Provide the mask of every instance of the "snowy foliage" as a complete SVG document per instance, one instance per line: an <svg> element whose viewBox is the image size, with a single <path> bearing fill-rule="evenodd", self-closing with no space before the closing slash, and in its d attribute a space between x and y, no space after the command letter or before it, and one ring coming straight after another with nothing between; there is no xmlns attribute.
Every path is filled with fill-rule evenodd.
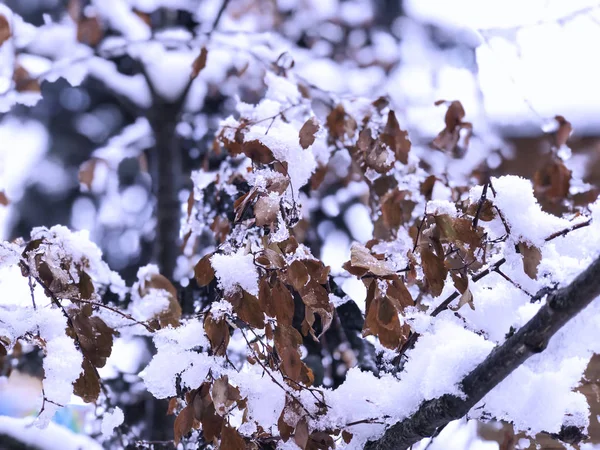
<svg viewBox="0 0 600 450"><path fill-rule="evenodd" d="M141 267L130 286L106 262L86 232L74 232L63 226L33 228L29 238L0 243L0 357L18 359L25 347L43 351L42 406L35 423L42 428L75 396L99 406L101 418L93 423L107 445L135 444L141 424L128 427L127 409L103 381L102 369L118 366L113 353L117 345L152 339L153 355L130 373L134 388L170 402L168 414L176 414L173 433L176 445L212 445L224 449L259 448L360 448L381 438L390 426L410 418L424 403L447 395L465 399L462 380L540 311L558 289L567 286L600 256L600 204L595 190L573 177L564 151L569 133L557 132L551 160L532 180L493 172L485 161L494 151L472 136L473 127L460 101L439 101L438 106L446 111L430 147L412 142L398 105L377 91L378 79L395 60L396 39L380 31L372 35L373 60L358 48L339 46L360 62L347 67L298 47L284 36L298 36L315 20L328 26L332 37L370 20L371 2L265 2L266 13L249 0L238 3L215 30L198 25L193 33L174 26L154 29L150 13L160 7L187 10L194 17L218 17L219 2L97 1L86 7L72 0L65 16L36 28L0 5L0 109L6 111L17 103L32 105L41 98L40 83L63 77L73 86L92 76L142 111L138 119L85 163L78 177L83 189L103 197L107 209L120 192L113 175L120 159L140 157L139 140L161 143L154 116L164 105L175 107L180 131L188 126L181 113L198 115L205 97L216 88L235 105L232 115L220 118L210 149L217 159L189 175L188 191L176 191L182 240L169 243L178 256L175 274L162 271L161 261ZM589 404L578 389L591 357L599 352L600 303L595 301L558 331L544 350L528 359L490 391L468 414L469 419L506 421L530 437L574 427L584 433L589 423ZM319 221L319 215L339 216L342 205L356 207L346 226L365 238L351 244L337 268L328 266L319 243L332 222ZM140 65L138 74L122 74L111 58L126 55ZM542 199L562 207L561 217L543 210ZM327 67L318 83L306 75L319 64ZM285 19L285 4L295 4L295 20ZM191 306L183 301L183 292L192 292ZM557 115L562 131L569 122Z"/></svg>

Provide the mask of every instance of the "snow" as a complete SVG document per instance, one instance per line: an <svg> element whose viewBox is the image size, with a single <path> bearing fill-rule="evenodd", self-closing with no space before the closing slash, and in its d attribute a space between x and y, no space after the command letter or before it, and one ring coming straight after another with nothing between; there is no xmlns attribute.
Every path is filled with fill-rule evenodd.
<svg viewBox="0 0 600 450"><path fill-rule="evenodd" d="M124 416L123 412L119 407L115 407L113 411L104 413L101 425L101 431L104 437L107 438L112 436L114 432L114 429L122 424L124 420Z"/></svg>
<svg viewBox="0 0 600 450"><path fill-rule="evenodd" d="M245 249L240 249L236 252L228 255L224 254L216 254L211 257L210 261L218 281L219 288L223 289L224 293L228 295L235 293L238 287L253 295L258 296L258 275L252 254L246 254Z"/></svg>

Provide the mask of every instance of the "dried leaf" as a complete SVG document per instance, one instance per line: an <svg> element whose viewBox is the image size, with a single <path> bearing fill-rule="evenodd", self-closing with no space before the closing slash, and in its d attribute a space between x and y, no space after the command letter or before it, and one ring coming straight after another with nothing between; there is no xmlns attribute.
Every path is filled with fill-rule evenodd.
<svg viewBox="0 0 600 450"><path fill-rule="evenodd" d="M351 441L353 437L353 434L345 430L342 430L342 438L346 444L349 444Z"/></svg>
<svg viewBox="0 0 600 450"><path fill-rule="evenodd" d="M316 118L312 117L306 121L300 130L299 135L299 142L302 148L306 149L314 143L315 139L315 135L318 131L320 127Z"/></svg>
<svg viewBox="0 0 600 450"><path fill-rule="evenodd" d="M92 364L87 358L83 359L82 367L83 371L73 385L74 387L74 394L82 398L87 403L92 403L96 401L100 393L100 381L97 375L97 373Z"/></svg>
<svg viewBox="0 0 600 450"><path fill-rule="evenodd" d="M559 148L565 145L572 132L572 127L571 123L564 118L564 116L558 115L554 117L559 126L555 134L555 147Z"/></svg>
<svg viewBox="0 0 600 450"><path fill-rule="evenodd" d="M221 416L225 415L233 404L235 402L241 399L239 389L229 384L227 374L214 381L212 388L211 395L216 412Z"/></svg>
<svg viewBox="0 0 600 450"><path fill-rule="evenodd" d="M173 397L169 399L168 408L167 406L167 411L166 415L173 415L178 405L178 399L177 397Z"/></svg>
<svg viewBox="0 0 600 450"><path fill-rule="evenodd" d="M79 183L87 187L88 190L91 190L92 184L94 179L95 171L97 165L100 160L96 158L91 158L90 160L86 161L80 166L78 174Z"/></svg>
<svg viewBox="0 0 600 450"><path fill-rule="evenodd" d="M12 35L9 23L7 19L4 15L0 14L0 46L9 39Z"/></svg>
<svg viewBox="0 0 600 450"><path fill-rule="evenodd" d="M535 246L521 242L518 244L518 248L523 257L523 264L525 273L532 279L536 279L537 277L538 267L541 261L542 257L541 251Z"/></svg>
<svg viewBox="0 0 600 450"><path fill-rule="evenodd" d="M204 328L207 336L211 344L211 347L214 353L221 356L225 355L228 344L230 339L229 326L224 319L214 320L212 315L210 313L206 315L204 323Z"/></svg>
<svg viewBox="0 0 600 450"><path fill-rule="evenodd" d="M288 268L286 272L287 282L293 286L296 291L299 291L308 283L309 277L308 271L305 265L299 260L294 260Z"/></svg>
<svg viewBox="0 0 600 450"><path fill-rule="evenodd" d="M537 191L543 193L551 199L554 200L560 200L564 199L569 195L570 183L572 176L572 172L565 165L563 161L558 158L554 158L548 162L539 170L534 174L534 185Z"/></svg>
<svg viewBox="0 0 600 450"><path fill-rule="evenodd" d="M294 440L296 444L303 450L306 448L308 441L309 437L309 433L308 424L305 418L301 418L298 422L295 429L294 436Z"/></svg>
<svg viewBox="0 0 600 450"><path fill-rule="evenodd" d="M280 208L280 203L279 198L268 195L262 195L257 201L254 207L254 212L256 219L256 226L262 226L271 225L277 222Z"/></svg>
<svg viewBox="0 0 600 450"><path fill-rule="evenodd" d="M175 445L178 445L182 437L188 434L191 430L193 425L194 417L194 410L190 405L186 405L178 415L175 420L174 425L174 437Z"/></svg>
<svg viewBox="0 0 600 450"><path fill-rule="evenodd" d="M287 325L291 326L294 313L294 303L292 295L286 286L278 279L277 279L271 291L274 312L279 324Z"/></svg>
<svg viewBox="0 0 600 450"><path fill-rule="evenodd" d="M68 310L68 314L82 351L87 360L96 367L100 368L104 366L108 357L111 355L112 350L114 330L107 325L100 317L94 316L90 317L81 310L76 308L72 308Z"/></svg>
<svg viewBox="0 0 600 450"><path fill-rule="evenodd" d="M295 381L300 381L301 369L302 363L298 349L302 342L302 337L296 329L286 325L276 326L274 340L276 349L282 361L282 369L285 375Z"/></svg>
<svg viewBox="0 0 600 450"><path fill-rule="evenodd" d="M177 289L175 287L167 278L160 274L153 274L150 279L144 283L144 287L139 289L140 296L143 297L152 289L164 290L168 293L169 301L169 305L167 309L159 313L156 317L159 321L161 327L171 326L175 327L179 326L182 312L178 299Z"/></svg>
<svg viewBox="0 0 600 450"><path fill-rule="evenodd" d="M468 304L472 310L476 310L473 301L473 296L471 291L467 288L462 294L456 307L451 309L455 311L459 310L463 305Z"/></svg>
<svg viewBox="0 0 600 450"><path fill-rule="evenodd" d="M396 271L392 265L392 264L386 261L381 261L374 257L367 248L360 244L354 243L351 248L351 256L350 265L355 268L361 268L366 270L376 276L388 276L396 274Z"/></svg>
<svg viewBox="0 0 600 450"><path fill-rule="evenodd" d="M102 39L104 35L101 25L97 17L80 17L77 26L77 38L78 42L85 44L91 47L95 47Z"/></svg>
<svg viewBox="0 0 600 450"><path fill-rule="evenodd" d="M233 428L227 425L224 421L221 431L221 443L220 448L223 450L246 450L246 445L245 441L235 428Z"/></svg>
<svg viewBox="0 0 600 450"><path fill-rule="evenodd" d="M427 247L421 249L421 255L423 270L431 291L431 294L435 297L439 296L442 292L447 274L447 270L444 264L444 260Z"/></svg>
<svg viewBox="0 0 600 450"><path fill-rule="evenodd" d="M10 203L10 202L4 191L0 191L0 205L4 206L8 206Z"/></svg>
<svg viewBox="0 0 600 450"><path fill-rule="evenodd" d="M400 127L394 112L389 110L387 122L381 135L380 136L381 141L387 145L394 152L396 159L404 164L408 164L408 157L411 147L411 143L408 137L408 133L400 129Z"/></svg>
<svg viewBox="0 0 600 450"><path fill-rule="evenodd" d="M190 75L191 79L195 79L204 68L206 66L207 58L207 47L202 47L199 54L194 61L192 65L192 71Z"/></svg>
<svg viewBox="0 0 600 450"><path fill-rule="evenodd" d="M210 257L212 257L214 253L209 253L200 259L196 265L194 269L195 278L197 283L200 287L204 287L208 285L215 278L215 273L213 268L210 262Z"/></svg>
<svg viewBox="0 0 600 450"><path fill-rule="evenodd" d="M41 88L39 83L37 79L31 77L29 73L25 68L20 65L17 65L13 73L13 81L15 84L15 90L18 92L28 92L37 93L41 92Z"/></svg>
<svg viewBox="0 0 600 450"><path fill-rule="evenodd" d="M269 164L275 161L272 151L264 144L258 140L253 140L242 143L242 152L254 162L264 164Z"/></svg>
<svg viewBox="0 0 600 450"><path fill-rule="evenodd" d="M353 137L357 127L356 121L351 116L347 115L343 106L339 104L329 113L326 119L326 126L329 131L330 136L334 139L341 139L346 135L349 137Z"/></svg>

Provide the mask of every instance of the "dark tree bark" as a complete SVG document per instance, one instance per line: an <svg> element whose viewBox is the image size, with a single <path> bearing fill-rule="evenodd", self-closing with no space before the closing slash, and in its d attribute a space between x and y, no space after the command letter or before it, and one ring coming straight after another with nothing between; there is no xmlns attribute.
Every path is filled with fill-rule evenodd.
<svg viewBox="0 0 600 450"><path fill-rule="evenodd" d="M367 443L365 450L399 450L407 448L424 438L432 436L438 428L464 416L489 392L531 356L544 350L552 336L563 326L600 295L600 258L598 258L570 284L550 295L547 301L533 318L503 344L495 348L484 361L463 379L461 386L466 398L447 395L422 403L416 413L402 421L391 426L379 440Z"/></svg>

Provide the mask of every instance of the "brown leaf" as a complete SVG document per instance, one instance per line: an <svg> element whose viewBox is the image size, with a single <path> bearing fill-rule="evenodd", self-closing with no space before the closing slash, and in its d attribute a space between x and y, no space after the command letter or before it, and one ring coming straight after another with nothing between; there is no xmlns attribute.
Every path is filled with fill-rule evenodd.
<svg viewBox="0 0 600 450"><path fill-rule="evenodd" d="M326 119L326 126L332 138L337 139L341 139L346 135L349 137L353 137L357 127L356 121L351 116L347 115L343 106L339 104L329 113Z"/></svg>
<svg viewBox="0 0 600 450"><path fill-rule="evenodd" d="M17 65L13 73L13 81L15 84L15 90L18 92L30 92L37 93L41 92L41 88L39 83L37 79L31 77L29 73L25 68L20 65Z"/></svg>
<svg viewBox="0 0 600 450"><path fill-rule="evenodd" d="M285 420L285 417L287 409L287 398L286 401L286 406L282 410L277 423L277 426L281 437L284 442L287 442L291 436L293 431L294 431L294 427L289 425Z"/></svg>
<svg viewBox="0 0 600 450"><path fill-rule="evenodd" d="M572 173L565 165L563 161L558 158L554 158L548 162L534 174L534 184L536 191L541 192L553 200L560 200L564 199L569 195L570 183L572 177Z"/></svg>
<svg viewBox="0 0 600 450"><path fill-rule="evenodd" d="M342 438L346 444L349 444L351 441L353 437L353 434L345 430L342 430Z"/></svg>
<svg viewBox="0 0 600 450"><path fill-rule="evenodd" d="M305 265L299 260L294 260L288 268L286 272L287 280L288 284L292 285L297 292L304 287L308 283L309 277L308 271Z"/></svg>
<svg viewBox="0 0 600 450"><path fill-rule="evenodd" d="M335 443L332 437L328 434L324 432L319 431L315 431L309 436L309 440L307 445L306 450L327 450L335 448Z"/></svg>
<svg viewBox="0 0 600 450"><path fill-rule="evenodd" d="M400 127L394 112L389 110L387 122L381 135L380 136L381 141L387 145L394 152L396 159L404 164L408 164L408 157L411 147L411 143L408 137L408 133L400 129Z"/></svg>
<svg viewBox="0 0 600 450"><path fill-rule="evenodd" d="M309 431L308 424L305 418L301 418L298 422L295 429L294 436L294 440L297 445L303 450L306 448L308 441L309 435Z"/></svg>
<svg viewBox="0 0 600 450"><path fill-rule="evenodd" d="M274 340L276 349L282 361L282 369L286 376L295 381L300 381L301 369L302 363L298 349L302 342L302 337L296 329L286 325L276 326Z"/></svg>
<svg viewBox="0 0 600 450"><path fill-rule="evenodd" d="M229 326L224 319L214 320L212 315L210 313L206 315L204 323L204 328L214 354L222 356L225 355L228 344L230 339Z"/></svg>
<svg viewBox="0 0 600 450"><path fill-rule="evenodd" d="M271 291L274 312L279 324L287 325L291 326L294 312L294 303L292 295L286 286L278 279L277 279Z"/></svg>
<svg viewBox="0 0 600 450"><path fill-rule="evenodd" d="M0 205L4 206L8 206L10 203L10 202L4 191L0 191Z"/></svg>
<svg viewBox="0 0 600 450"><path fill-rule="evenodd" d="M319 284L325 284L328 282L330 267L325 265L320 261L312 259L307 259L302 261L307 270L311 280L313 280Z"/></svg>
<svg viewBox="0 0 600 450"><path fill-rule="evenodd" d="M564 116L558 115L554 118L559 125L559 127L555 134L555 147L559 148L566 144L567 141L570 136L572 131L572 127L571 123L564 118Z"/></svg>
<svg viewBox="0 0 600 450"><path fill-rule="evenodd" d="M95 172L96 167L99 161L97 158L92 158L86 161L81 165L79 169L78 176L79 183L85 185L89 191L91 189L94 178Z"/></svg>
<svg viewBox="0 0 600 450"><path fill-rule="evenodd" d="M178 399L177 397L173 397L169 399L169 401L167 409L167 415L173 415L178 405Z"/></svg>
<svg viewBox="0 0 600 450"><path fill-rule="evenodd" d="M312 117L306 121L302 127L299 132L299 142L302 148L306 149L314 143L315 139L315 135L320 128L317 119L314 117Z"/></svg>
<svg viewBox="0 0 600 450"><path fill-rule="evenodd" d="M354 243L351 248L351 256L350 265L355 268L361 268L366 270L376 276L386 276L395 275L396 271L391 264L386 261L381 261L374 257L367 248L360 244Z"/></svg>
<svg viewBox="0 0 600 450"><path fill-rule="evenodd" d="M80 17L77 26L77 41L92 47L97 46L104 36L104 32L99 21L97 17Z"/></svg>
<svg viewBox="0 0 600 450"><path fill-rule="evenodd" d="M202 47L199 54L194 61L192 65L192 71L190 75L191 79L195 79L204 68L206 66L207 58L207 47Z"/></svg>
<svg viewBox="0 0 600 450"><path fill-rule="evenodd" d="M182 312L178 299L177 289L175 287L167 278L160 274L153 274L150 279L144 283L144 289L140 288L139 293L142 298L148 293L150 289L157 289L166 291L169 295L169 304L168 308L157 315L161 327L165 327L169 325L175 327L179 326Z"/></svg>
<svg viewBox="0 0 600 450"><path fill-rule="evenodd" d="M221 443L220 448L223 450L246 450L246 445L245 441L235 428L233 428L227 425L224 421L221 431Z"/></svg>
<svg viewBox="0 0 600 450"><path fill-rule="evenodd" d="M107 325L100 317L95 316L89 317L82 310L75 308L68 309L68 314L79 343L83 354L90 363L99 368L103 367L106 363L107 358L111 355L114 330Z"/></svg>
<svg viewBox="0 0 600 450"><path fill-rule="evenodd" d="M518 248L523 257L523 264L525 273L532 279L536 279L538 270L539 263L541 262L542 256L541 251L535 246L521 242L518 244Z"/></svg>
<svg viewBox="0 0 600 450"><path fill-rule="evenodd" d="M151 15L135 8L132 9L133 13L143 21L147 26L151 27L152 23Z"/></svg>
<svg viewBox="0 0 600 450"><path fill-rule="evenodd" d="M269 164L275 161L272 151L264 144L258 140L253 140L242 143L242 152L254 162L264 164Z"/></svg>
<svg viewBox="0 0 600 450"><path fill-rule="evenodd" d="M452 101L448 107L447 111L445 115L445 123L447 131L452 131L461 124L466 114L464 109L460 101Z"/></svg>
<svg viewBox="0 0 600 450"><path fill-rule="evenodd" d="M459 310L463 305L468 304L472 310L476 310L473 301L473 296L471 291L467 287L462 294L456 307L451 309L455 311Z"/></svg>
<svg viewBox="0 0 600 450"><path fill-rule="evenodd" d="M181 440L182 437L188 434L191 430L193 425L194 417L194 410L190 405L186 405L178 415L175 420L174 425L174 437L175 445L177 446Z"/></svg>
<svg viewBox="0 0 600 450"><path fill-rule="evenodd" d="M12 35L9 23L7 19L4 15L0 14L0 46L9 39Z"/></svg>
<svg viewBox="0 0 600 450"><path fill-rule="evenodd" d="M260 329L264 329L264 314L260 304L257 298L245 291L241 290L227 298L232 304L235 312L241 320L245 322L252 327Z"/></svg>
<svg viewBox="0 0 600 450"><path fill-rule="evenodd" d="M439 296L442 292L447 274L447 270L444 264L444 260L427 247L421 248L421 255L423 270L431 291L431 294L435 297Z"/></svg>
<svg viewBox="0 0 600 450"><path fill-rule="evenodd" d="M87 403L92 403L96 401L100 393L100 381L97 375L97 373L92 364L87 358L83 359L82 367L83 371L74 383L74 394L82 398Z"/></svg>
<svg viewBox="0 0 600 450"><path fill-rule="evenodd" d="M214 253L209 253L200 259L196 265L194 269L195 278L197 283L200 287L204 287L208 285L215 278L215 273L213 268L210 262L210 257L212 257Z"/></svg>
<svg viewBox="0 0 600 450"><path fill-rule="evenodd" d="M254 212L256 219L256 226L262 226L271 225L277 222L278 218L278 214L280 209L280 202L278 198L267 195L262 195L257 201L254 207Z"/></svg>

